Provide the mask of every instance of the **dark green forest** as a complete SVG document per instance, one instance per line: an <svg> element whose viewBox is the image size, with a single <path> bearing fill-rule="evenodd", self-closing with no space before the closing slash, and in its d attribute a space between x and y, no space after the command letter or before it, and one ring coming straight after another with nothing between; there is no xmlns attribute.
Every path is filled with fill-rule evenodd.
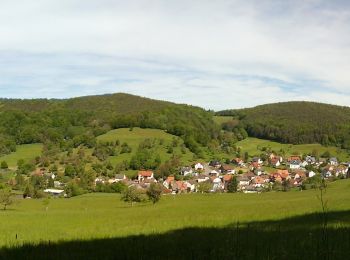
<svg viewBox="0 0 350 260"><path fill-rule="evenodd" d="M90 96L62 100L52 99L34 99L30 100L10 99L0 99L0 154L6 154L16 150L16 144L43 143L59 143L61 147L76 147L80 145L93 146L95 141L95 137L113 129L124 127L136 127L161 129L183 138L187 147L199 155L200 146L206 145L213 139L218 139L220 134L220 127L212 121L213 114L197 107L149 99L122 93L108 95Z"/></svg>
<svg viewBox="0 0 350 260"><path fill-rule="evenodd" d="M335 145L346 149L350 149L350 107L346 107L310 102L286 102L263 105L252 108L219 111L216 115L227 116L232 116L233 120L223 125L228 128L233 125L242 127L248 132L249 136L278 141L284 143L300 144L315 143L320 143L324 145Z"/></svg>
<svg viewBox="0 0 350 260"><path fill-rule="evenodd" d="M96 136L103 134L112 129L127 127L136 127L161 129L182 138L186 146L197 155L201 155L201 147L205 146L210 147L214 141L223 148L233 146L235 142L250 136L294 144L319 143L326 145L334 145L350 150L350 108L311 102L289 102L263 105L252 108L220 111L216 115L232 116L232 120L225 122L220 126L213 121L213 112L197 107L187 105L155 100L122 93L105 95L81 97L68 99L33 99L29 100L13 99L0 99L0 154L7 154L16 150L16 145L34 143L56 143L63 150L81 145L92 147L96 144Z"/></svg>

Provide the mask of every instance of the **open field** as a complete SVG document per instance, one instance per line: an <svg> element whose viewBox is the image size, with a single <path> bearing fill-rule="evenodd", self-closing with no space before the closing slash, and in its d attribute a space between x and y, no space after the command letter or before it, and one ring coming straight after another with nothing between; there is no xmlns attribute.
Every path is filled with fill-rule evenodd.
<svg viewBox="0 0 350 260"><path fill-rule="evenodd" d="M350 161L350 154L346 151L336 147L332 146L323 146L319 144L304 144L300 145L284 144L272 141L250 137L235 144L239 147L241 147L242 153L248 152L250 156L258 155L262 153L261 148L264 147L269 147L277 152L279 152L282 148L285 152L285 155L288 156L294 154L305 154L309 153L310 154L313 150L317 150L320 156L323 152L329 151L332 156L336 156L342 161Z"/></svg>
<svg viewBox="0 0 350 260"><path fill-rule="evenodd" d="M213 118L214 122L215 122L220 125L223 123L233 120L233 117L231 116L214 116Z"/></svg>
<svg viewBox="0 0 350 260"><path fill-rule="evenodd" d="M129 128L122 128L110 131L107 133L96 138L99 141L114 141L119 140L121 144L125 142L132 148L132 152L130 153L119 154L118 156L111 156L110 159L111 163L114 164L119 163L125 160L130 160L131 156L136 152L139 145L143 141L148 138L153 139L163 140L162 144L157 143L156 148L156 152L160 155L162 162L163 162L171 158L172 154L175 154L180 156L183 163L191 162L193 158L193 154L185 147L186 152L184 155L181 151L181 146L183 143L182 139L173 135L169 134L162 130L154 129L143 129L135 127L131 132ZM174 138L178 140L178 146L173 148L173 153L171 154L167 153L167 146L171 145L172 141Z"/></svg>
<svg viewBox="0 0 350 260"><path fill-rule="evenodd" d="M17 161L20 159L27 161L33 160L35 157L40 155L42 151L42 144L26 144L22 145L17 145L16 150L16 152L3 156L0 157L0 161L5 161L8 163L9 167L14 167L17 165Z"/></svg>
<svg viewBox="0 0 350 260"><path fill-rule="evenodd" d="M284 237L290 232L297 232L298 236L304 232L306 245L310 238L309 232L318 232L322 222L322 215L316 214L321 208L318 198L319 190L309 190L300 192L274 192L259 194L193 194L176 196L168 195L163 197L159 204L154 205L147 203L136 205L132 207L120 201L119 195L113 194L89 194L68 199L51 199L47 211L41 200L20 200L6 211L0 210L0 220L3 224L0 233L0 245L12 248L27 243L35 244L49 241L53 243L59 241L79 241L80 250L85 250L82 241L105 239L109 241L99 240L100 246L107 246L112 242L124 246L130 245L129 254L133 252L134 248L141 250L140 245L150 240L162 246L162 242L156 240L162 238L176 249L184 251L184 248L175 248L188 239L181 241L183 235L208 235L201 238L204 244L196 246L205 250L206 244L214 239L211 235L226 236L226 231L235 228L238 222L241 229L256 227L246 232L262 232L261 236L267 236L264 232L279 227L279 232L283 231L284 239L292 243L296 242L294 237ZM330 184L325 195L329 210L328 224L330 228L349 230L350 224L350 180L342 180ZM261 243L260 238L250 234L248 243L254 247L254 243ZM350 241L349 233L341 234L342 236L348 234L341 242ZM350 248L343 248L342 252L346 252ZM30 249L29 253L34 254L35 250ZM138 236L130 240L129 236ZM177 239L170 242L166 239ZM278 239L275 235L270 239ZM48 249L50 253L56 249ZM61 256L63 252L55 252ZM223 239L234 239L232 238L223 237ZM84 251L86 255L88 257L88 251Z"/></svg>

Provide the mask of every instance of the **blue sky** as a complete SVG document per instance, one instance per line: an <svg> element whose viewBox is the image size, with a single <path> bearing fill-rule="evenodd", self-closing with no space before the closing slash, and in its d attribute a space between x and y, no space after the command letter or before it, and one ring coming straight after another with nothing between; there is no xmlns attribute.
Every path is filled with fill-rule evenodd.
<svg viewBox="0 0 350 260"><path fill-rule="evenodd" d="M350 1L295 0L291 1L255 1L221 0L216 1L196 0L191 1L149 0L126 1L110 0L2 0L0 11L0 96L11 98L64 98L86 95L123 92L159 99L191 104L213 109L248 107L261 104L291 100L308 100L350 106Z"/></svg>

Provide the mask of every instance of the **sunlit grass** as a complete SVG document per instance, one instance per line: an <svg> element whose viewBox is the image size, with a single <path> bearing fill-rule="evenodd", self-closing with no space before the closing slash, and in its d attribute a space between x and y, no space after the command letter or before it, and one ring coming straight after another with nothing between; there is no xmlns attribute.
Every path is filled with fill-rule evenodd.
<svg viewBox="0 0 350 260"><path fill-rule="evenodd" d="M171 195L163 196L159 204L153 205L149 203L139 204L132 207L120 201L120 196L115 194L89 194L68 199L51 199L47 211L41 200L20 200L5 211L0 210L0 220L2 224L0 235L0 246L11 246L17 243L30 242L101 238L108 237L121 237L139 234L161 233L187 227L221 227L238 222L242 223L255 221L276 220L320 211L320 203L317 197L319 193L315 189L299 192L274 192L259 194L191 194L175 196ZM329 210L335 211L340 210L350 210L350 180L342 180L330 184L326 194ZM350 216L334 224L350 226ZM307 223L309 227L314 223Z"/></svg>

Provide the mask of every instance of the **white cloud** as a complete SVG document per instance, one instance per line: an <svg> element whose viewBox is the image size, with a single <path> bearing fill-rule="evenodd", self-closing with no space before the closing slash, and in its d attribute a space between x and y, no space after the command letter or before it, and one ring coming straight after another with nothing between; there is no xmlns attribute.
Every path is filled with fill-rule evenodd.
<svg viewBox="0 0 350 260"><path fill-rule="evenodd" d="M297 99L322 101L346 105L350 95L350 5L345 1L237 1L222 0L218 1L184 1L139 0L129 1L94 0L30 0L24 1L2 0L0 11L0 89L2 96L31 97L37 96L62 97L95 93L122 91L213 108L222 108L248 106L269 102Z"/></svg>

